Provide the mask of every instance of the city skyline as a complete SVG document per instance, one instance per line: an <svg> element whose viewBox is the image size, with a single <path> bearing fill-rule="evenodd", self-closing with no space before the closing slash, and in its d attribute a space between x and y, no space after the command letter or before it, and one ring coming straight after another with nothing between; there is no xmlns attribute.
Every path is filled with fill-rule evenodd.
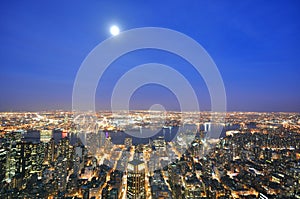
<svg viewBox="0 0 300 199"><path fill-rule="evenodd" d="M100 2L76 4L56 2L44 4L32 2L20 3L1 3L1 69L1 88L0 111L14 111L71 110L72 100L72 89L76 74L81 64L89 52L102 41L110 37L109 30L110 25L119 25L121 32L134 28L151 26L169 28L184 33L199 42L207 51L215 62L222 76L226 90L228 111L295 112L300 112L300 95L297 91L299 83L299 36L299 10L298 2L293 1L283 2L263 2L253 1L212 4L205 2L192 1L186 4L182 4L178 2L140 3L125 2L116 4L115 2ZM210 110L210 99L206 86L201 77L194 72L183 60L169 53L152 50L131 53L122 57L112 64L98 86L96 97L96 106L97 110L109 109L110 98L114 84L125 71L138 64L154 62L170 65L186 76L197 92L201 110ZM160 103L165 105L168 110L178 109L177 97L167 89L156 85L141 87L132 97L132 109L145 109L154 104Z"/></svg>
<svg viewBox="0 0 300 199"><path fill-rule="evenodd" d="M261 199L280 198L300 198L299 186L300 182L300 133L300 113L226 113L226 121L222 133L217 139L212 139L211 135L222 122L211 123L211 113L200 114L188 113L188 118L182 118L180 113L168 113L163 124L159 121L163 119L159 114L151 114L147 111L132 111L128 116L120 111L116 118L109 112L98 113L94 118L92 123L87 123L82 119L75 123L72 112L55 111L39 113L0 113L1 120L0 131L0 198L35 198L98 199L111 199L115 198L124 199L136 198L153 199L178 199L213 198L220 199L257 198ZM157 127L162 130L155 135L149 135L143 141L139 133L132 136L131 132L142 132ZM218 119L221 114L214 114ZM129 115L130 121L126 120Z"/></svg>

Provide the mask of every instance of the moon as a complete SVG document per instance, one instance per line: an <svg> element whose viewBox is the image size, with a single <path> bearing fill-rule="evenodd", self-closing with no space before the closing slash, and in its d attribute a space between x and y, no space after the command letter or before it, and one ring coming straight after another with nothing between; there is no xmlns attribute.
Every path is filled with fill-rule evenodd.
<svg viewBox="0 0 300 199"><path fill-rule="evenodd" d="M119 34L120 32L120 30L118 26L114 25L110 27L110 32L112 36L115 36Z"/></svg>

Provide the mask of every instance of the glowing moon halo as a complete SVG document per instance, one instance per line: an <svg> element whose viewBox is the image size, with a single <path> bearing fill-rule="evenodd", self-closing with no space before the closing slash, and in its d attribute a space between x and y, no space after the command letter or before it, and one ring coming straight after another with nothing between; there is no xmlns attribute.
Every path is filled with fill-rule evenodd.
<svg viewBox="0 0 300 199"><path fill-rule="evenodd" d="M120 30L118 26L114 25L110 27L110 32L112 36L115 36L119 34L120 32Z"/></svg>

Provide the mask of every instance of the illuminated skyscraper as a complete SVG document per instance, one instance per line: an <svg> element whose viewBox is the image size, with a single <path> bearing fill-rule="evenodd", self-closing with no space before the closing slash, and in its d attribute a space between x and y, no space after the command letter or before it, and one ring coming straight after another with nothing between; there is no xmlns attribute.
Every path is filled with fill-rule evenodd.
<svg viewBox="0 0 300 199"><path fill-rule="evenodd" d="M6 158L8 150L7 152L6 148L3 147L3 149L1 144L0 142L1 149L0 147L0 185L3 180L4 178L5 180L6 164Z"/></svg>
<svg viewBox="0 0 300 199"><path fill-rule="evenodd" d="M21 174L22 178L26 178L30 177L33 173L37 173L40 178L41 176L42 168L42 164L44 160L45 156L44 152L45 150L43 145L35 143L27 143L21 142L23 143L18 143L16 147L17 151L16 162L17 172Z"/></svg>
<svg viewBox="0 0 300 199"><path fill-rule="evenodd" d="M141 160L134 159L128 163L128 167L127 186L127 198L130 199L145 199L145 167L144 162L140 161Z"/></svg>
<svg viewBox="0 0 300 199"><path fill-rule="evenodd" d="M48 143L50 141L52 133L51 130L41 130L40 133L40 141L43 142Z"/></svg>

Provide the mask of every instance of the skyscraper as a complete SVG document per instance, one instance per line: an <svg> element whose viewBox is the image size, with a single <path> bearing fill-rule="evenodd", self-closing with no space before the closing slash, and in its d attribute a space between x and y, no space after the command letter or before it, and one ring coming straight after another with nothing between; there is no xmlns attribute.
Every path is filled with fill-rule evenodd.
<svg viewBox="0 0 300 199"><path fill-rule="evenodd" d="M141 160L134 159L128 163L128 167L127 186L127 198L130 199L145 199L145 167L144 162L140 161Z"/></svg>

